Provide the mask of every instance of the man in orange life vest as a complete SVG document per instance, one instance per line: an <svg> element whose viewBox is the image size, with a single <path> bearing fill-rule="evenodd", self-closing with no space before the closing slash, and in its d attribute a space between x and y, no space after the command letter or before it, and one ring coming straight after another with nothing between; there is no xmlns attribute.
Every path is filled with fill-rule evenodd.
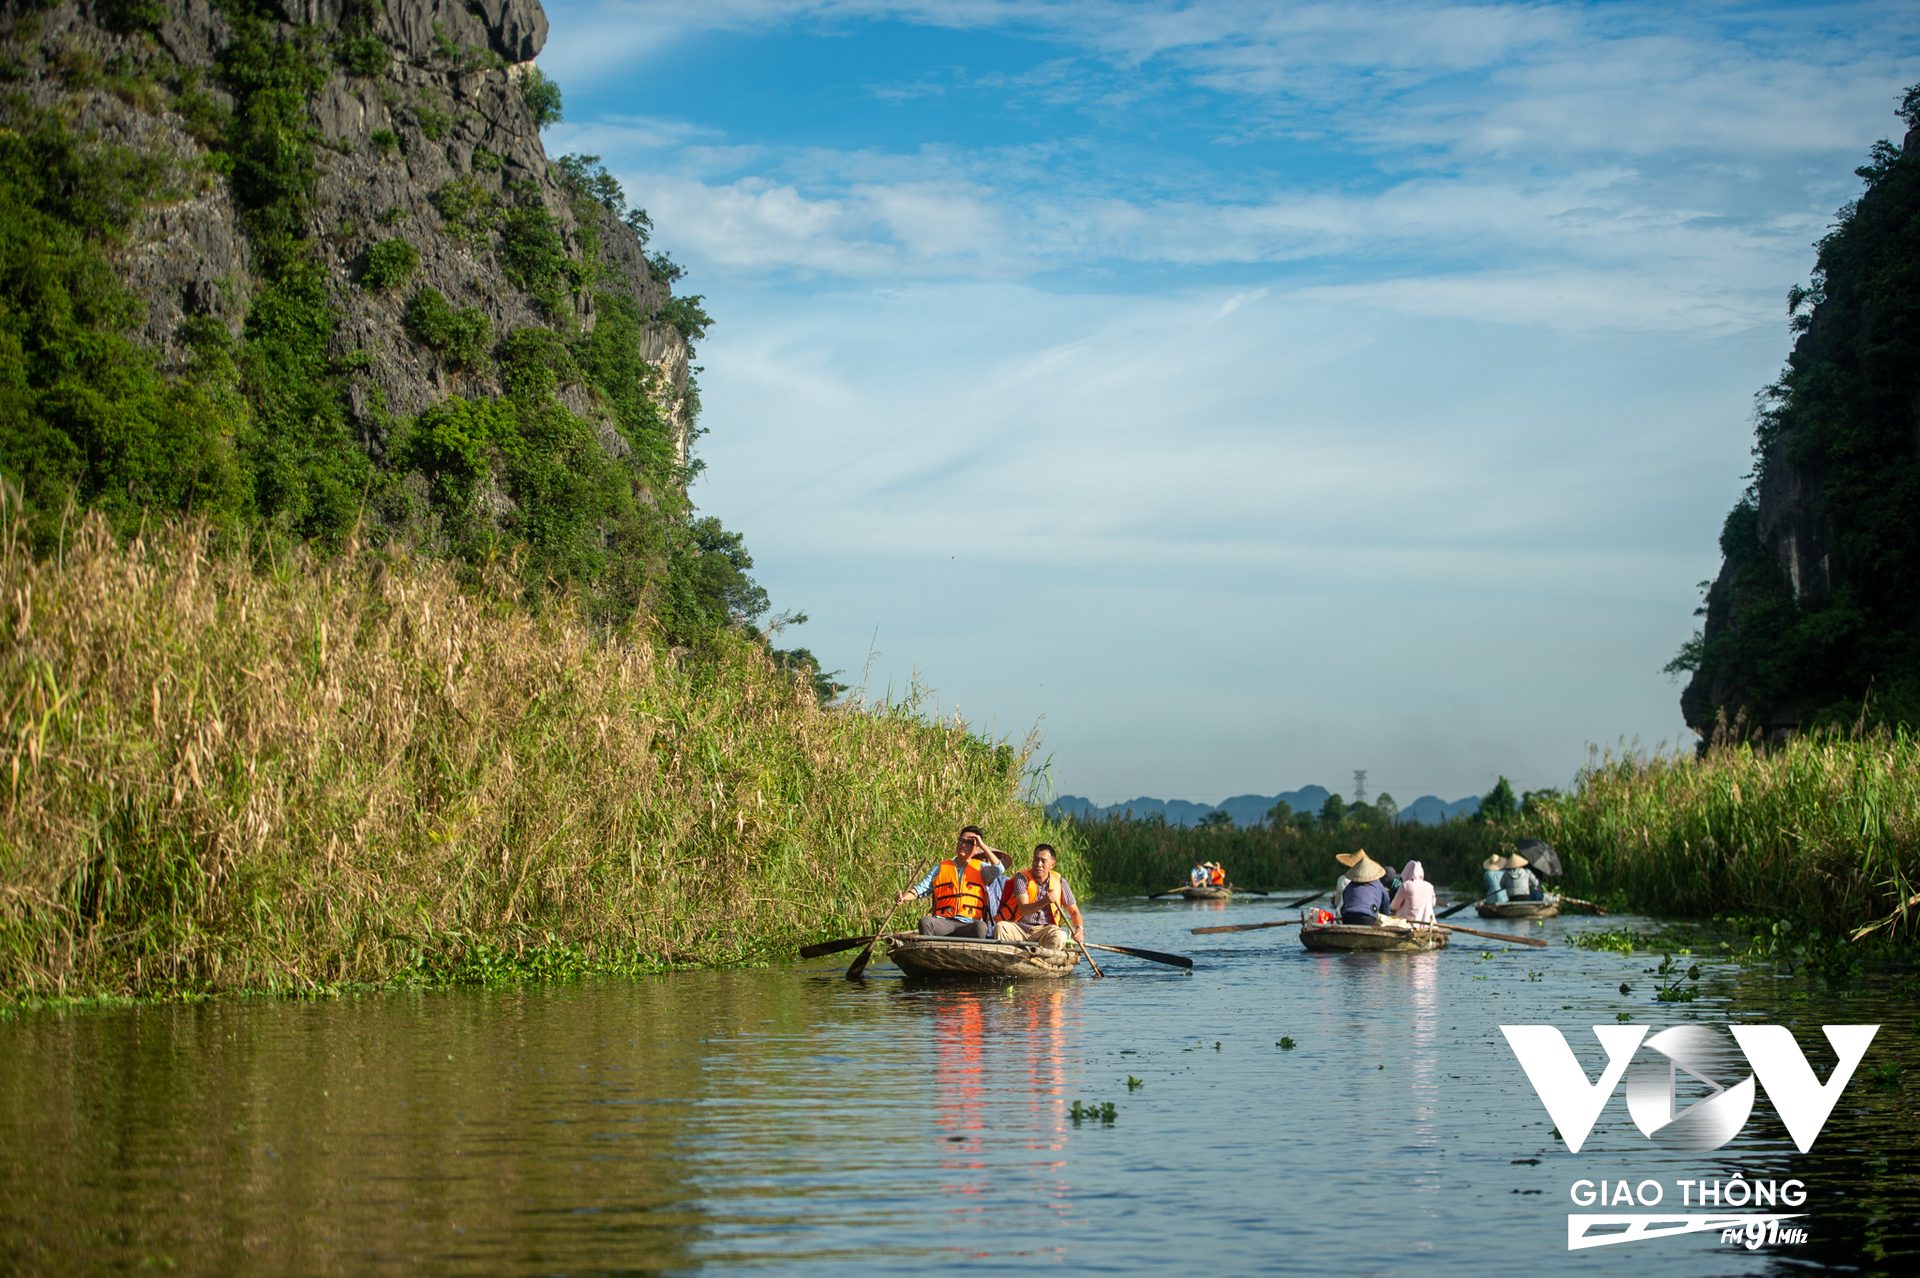
<svg viewBox="0 0 1920 1278"><path fill-rule="evenodd" d="M1084 923L1071 889L1055 870L1056 854L1051 845L1043 843L1035 846L1031 868L1008 878L1002 890L994 936L1000 941L1030 941L1049 949L1066 949L1067 933L1061 924L1071 918L1073 940L1084 941Z"/></svg>
<svg viewBox="0 0 1920 1278"><path fill-rule="evenodd" d="M954 858L938 863L919 883L901 892L895 900L901 903L932 892L934 910L920 920L919 933L926 936L956 936L990 940L993 908L990 889L1004 873L1006 857L986 844L978 826L968 825L960 831Z"/></svg>

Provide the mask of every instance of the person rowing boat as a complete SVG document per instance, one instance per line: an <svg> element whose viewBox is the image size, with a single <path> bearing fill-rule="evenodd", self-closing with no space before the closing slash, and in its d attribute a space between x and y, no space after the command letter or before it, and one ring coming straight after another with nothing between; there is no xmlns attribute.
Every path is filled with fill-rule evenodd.
<svg viewBox="0 0 1920 1278"><path fill-rule="evenodd" d="M1423 863L1411 859L1403 868L1401 874L1402 884L1395 892L1390 908L1395 917L1415 922L1430 923L1435 922L1436 891L1425 879Z"/></svg>
<svg viewBox="0 0 1920 1278"><path fill-rule="evenodd" d="M1335 898L1342 923L1369 926L1375 923L1375 915L1390 914L1391 895L1381 881L1388 874L1384 867L1375 862L1361 849L1349 854L1337 854L1335 859L1348 868L1338 881Z"/></svg>
<svg viewBox="0 0 1920 1278"><path fill-rule="evenodd" d="M930 937L966 937L982 940L992 939L994 904L991 889L1005 873L1007 860L1004 854L988 846L978 826L967 825L959 833L954 856L937 864L915 885L902 891L896 898L897 905L931 894L934 909L919 920L919 934Z"/></svg>
<svg viewBox="0 0 1920 1278"><path fill-rule="evenodd" d="M1432 924L1432 892L1418 863L1409 862L1400 891L1390 897L1385 882L1390 872L1361 850L1335 857L1346 868L1335 895L1338 914L1314 909L1301 917L1299 937L1305 949L1323 951L1361 951L1418 953L1445 947L1448 934ZM1391 908L1396 903L1417 921L1395 916Z"/></svg>
<svg viewBox="0 0 1920 1278"><path fill-rule="evenodd" d="M1057 858L1054 847L1041 842L1034 849L1030 868L1004 879L994 936L997 941L1031 942L1052 950L1065 948L1069 932L1061 925L1071 919L1073 941L1085 944L1084 919L1069 885L1056 870Z"/></svg>

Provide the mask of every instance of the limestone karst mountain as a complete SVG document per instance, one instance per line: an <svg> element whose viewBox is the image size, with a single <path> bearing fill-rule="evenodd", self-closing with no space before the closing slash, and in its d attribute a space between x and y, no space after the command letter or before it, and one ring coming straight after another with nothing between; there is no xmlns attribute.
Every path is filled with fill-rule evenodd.
<svg viewBox="0 0 1920 1278"><path fill-rule="evenodd" d="M1920 458L1920 85L1908 90L1900 112L1908 129L1901 144L1880 141L1858 173L1867 183L1862 196L1842 207L1822 241L1811 282L1788 293L1795 344L1780 378L1760 395L1753 484L1723 523L1721 570L1706 591L1703 628L1668 668L1692 674L1680 702L1688 724L1710 740L1723 724L1777 737L1811 727L1879 722L1920 726Z"/></svg>
<svg viewBox="0 0 1920 1278"><path fill-rule="evenodd" d="M697 392L689 377L691 346L709 323L697 299L672 295L679 268L646 246L650 224L591 157L549 158L539 128L559 115L558 89L533 66L548 27L537 0L105 0L45 4L8 3L0 33L1 375L0 466L52 537L69 496L131 530L155 514L199 513L241 534L327 542L359 534L488 563L514 559L531 587L580 586L613 618L645 604L686 623L763 609L740 538L692 515L684 494Z"/></svg>

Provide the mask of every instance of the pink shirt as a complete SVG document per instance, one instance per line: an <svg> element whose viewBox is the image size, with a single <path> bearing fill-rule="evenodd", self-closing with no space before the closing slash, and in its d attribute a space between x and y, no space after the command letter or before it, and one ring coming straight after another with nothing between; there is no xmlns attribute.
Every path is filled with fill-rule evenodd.
<svg viewBox="0 0 1920 1278"><path fill-rule="evenodd" d="M1391 913L1397 917L1411 921L1430 922L1435 920L1436 893L1434 887L1423 879L1406 879L1394 897L1390 907Z"/></svg>

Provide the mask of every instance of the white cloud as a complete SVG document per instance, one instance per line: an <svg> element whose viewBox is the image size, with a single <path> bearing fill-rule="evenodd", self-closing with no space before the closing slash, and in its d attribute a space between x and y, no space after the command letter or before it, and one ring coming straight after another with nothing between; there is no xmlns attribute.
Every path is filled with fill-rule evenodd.
<svg viewBox="0 0 1920 1278"><path fill-rule="evenodd" d="M812 612L806 643L838 665L857 664L879 626L875 687L903 686L916 665L971 716L1016 733L1045 714L1063 787L1081 792L1219 794L1335 780L1325 761L1370 768L1393 791L1471 793L1489 768L1535 785L1566 780L1586 740L1675 735L1675 691L1657 672L1692 626L1693 583L1712 572L1717 521L1738 490L1749 390L1772 369L1778 337L1675 341L1666 333L1622 332L1600 344L1521 325L1429 319L1357 293L1207 289L1150 297L1048 294L1018 283L933 282L888 291L722 292L713 305L756 318L706 347L710 463L727 479L695 494L755 546L760 577L778 597ZM1434 754L1434 731L1456 744Z"/></svg>
<svg viewBox="0 0 1920 1278"><path fill-rule="evenodd" d="M1017 733L1047 715L1063 788L1114 798L1143 791L1197 797L1337 780L1355 765L1398 795L1472 793L1502 771L1524 785L1564 782L1590 741L1674 736L1677 692L1657 671L1693 627L1694 583L1716 570L1715 533L1748 461L1750 393L1773 375L1788 344L1781 303L1871 139L1893 130L1893 93L1920 77L1920 11L1902 3L1756 10L1630 4L852 2L719 0L551 8L555 40L542 62L568 86L571 122L550 141L605 156L720 319L702 350L710 470L695 499L744 532L776 601L813 613L803 641L835 665L857 667L878 624L877 689L921 669L976 719ZM878 20L1026 39L1003 65L882 67L835 90L874 113L934 105L957 123L940 144L841 142L859 132L720 129L705 120L620 117L619 95L705 32L838 35ZM969 114L1085 122L1006 145L1019 128L968 129Z"/></svg>

